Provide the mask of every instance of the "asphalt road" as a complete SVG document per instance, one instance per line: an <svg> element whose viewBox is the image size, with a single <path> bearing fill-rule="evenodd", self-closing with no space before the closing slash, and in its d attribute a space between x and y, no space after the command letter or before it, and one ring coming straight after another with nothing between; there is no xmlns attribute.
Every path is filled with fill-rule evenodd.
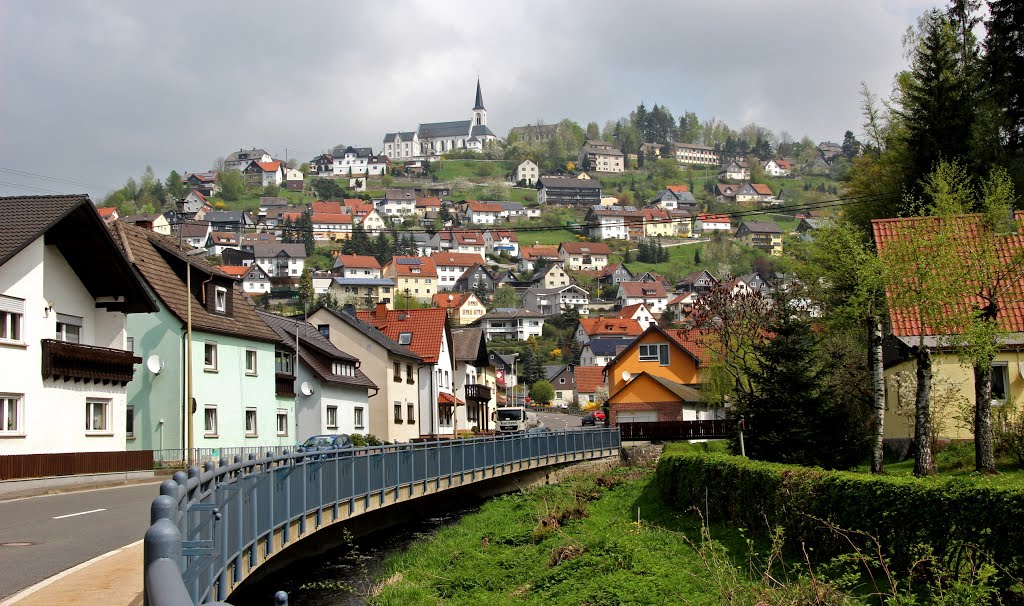
<svg viewBox="0 0 1024 606"><path fill-rule="evenodd" d="M0 598L6 597L49 577L98 556L142 539L149 524L150 503L159 493L159 483L153 483L34 497L0 503Z"/></svg>
<svg viewBox="0 0 1024 606"><path fill-rule="evenodd" d="M538 417L544 425L555 431L569 429L581 429L581 416L575 415L552 412L537 412Z"/></svg>

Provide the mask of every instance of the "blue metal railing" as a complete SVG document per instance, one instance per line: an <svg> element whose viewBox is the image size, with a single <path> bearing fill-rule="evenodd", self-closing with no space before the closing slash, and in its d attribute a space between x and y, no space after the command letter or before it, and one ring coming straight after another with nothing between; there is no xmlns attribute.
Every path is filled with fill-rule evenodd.
<svg viewBox="0 0 1024 606"><path fill-rule="evenodd" d="M382 507L398 499L404 490L412 498L417 488L435 491L463 484L466 473L472 481L520 471L527 462L532 468L574 460L606 457L621 444L618 429L595 430L527 433L482 438L382 446L342 450L318 450L276 454L269 452L263 458L235 456L233 464L223 457L217 465L207 461L202 472L197 466L175 473L172 480L164 481L151 506L151 526L146 532L144 544L145 603L151 606L188 606L222 600L243 577L243 570L253 570L276 551L328 523L356 514L356 508Z"/></svg>

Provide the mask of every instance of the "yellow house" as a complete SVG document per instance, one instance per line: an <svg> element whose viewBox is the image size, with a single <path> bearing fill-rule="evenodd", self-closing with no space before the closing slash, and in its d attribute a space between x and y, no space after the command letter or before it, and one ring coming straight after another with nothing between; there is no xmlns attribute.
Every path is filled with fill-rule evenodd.
<svg viewBox="0 0 1024 606"><path fill-rule="evenodd" d="M776 224L769 222L744 221L737 230L736 238L752 247L763 251L774 256L780 256L783 252L783 232Z"/></svg>
<svg viewBox="0 0 1024 606"><path fill-rule="evenodd" d="M667 237L675 236L678 231L679 223L675 221L668 210L646 208L641 211L643 215L644 235L647 237L658 237L662 236Z"/></svg>
<svg viewBox="0 0 1024 606"><path fill-rule="evenodd" d="M384 267L382 271L384 277L393 279L395 295L403 294L423 303L431 302L437 290L438 275L435 262L429 257L394 256Z"/></svg>
<svg viewBox="0 0 1024 606"><path fill-rule="evenodd" d="M486 308L473 292L441 292L433 295L433 303L435 307L449 310L449 318L452 323L462 326L467 325L479 319L488 312Z"/></svg>
<svg viewBox="0 0 1024 606"><path fill-rule="evenodd" d="M706 345L711 333L694 330L664 330L653 324L606 365L605 371L609 387L609 423L614 426L618 422L637 422L697 420L719 418L723 412L702 407L699 387L704 367L702 360L707 356Z"/></svg>

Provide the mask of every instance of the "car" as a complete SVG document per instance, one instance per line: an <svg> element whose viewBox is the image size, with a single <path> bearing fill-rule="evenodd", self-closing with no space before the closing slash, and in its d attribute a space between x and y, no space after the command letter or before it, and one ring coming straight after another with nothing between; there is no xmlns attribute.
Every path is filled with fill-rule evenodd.
<svg viewBox="0 0 1024 606"><path fill-rule="evenodd" d="M606 415L603 411L597 410L599 411L594 411L593 413L597 421L601 422L605 421L606 417Z"/></svg>
<svg viewBox="0 0 1024 606"><path fill-rule="evenodd" d="M595 413L591 412L582 417L581 422L581 426L596 426L597 419Z"/></svg>
<svg viewBox="0 0 1024 606"><path fill-rule="evenodd" d="M323 434L312 436L302 443L301 447L306 450L341 450L350 451L355 447L351 438L348 434ZM315 456L312 458L319 458Z"/></svg>
<svg viewBox="0 0 1024 606"><path fill-rule="evenodd" d="M549 427L541 425L541 426L529 428L526 433L530 434L539 433L547 433L552 431Z"/></svg>
<svg viewBox="0 0 1024 606"><path fill-rule="evenodd" d="M560 409L566 409L570 408L568 403L563 401L557 404L556 407Z"/></svg>

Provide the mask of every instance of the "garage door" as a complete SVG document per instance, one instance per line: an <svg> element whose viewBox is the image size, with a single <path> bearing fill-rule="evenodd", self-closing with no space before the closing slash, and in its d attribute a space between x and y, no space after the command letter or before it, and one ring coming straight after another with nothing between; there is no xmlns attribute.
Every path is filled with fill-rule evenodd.
<svg viewBox="0 0 1024 606"><path fill-rule="evenodd" d="M658 421L658 416L656 411L622 411L617 413L616 417L617 423L636 422L654 422Z"/></svg>

